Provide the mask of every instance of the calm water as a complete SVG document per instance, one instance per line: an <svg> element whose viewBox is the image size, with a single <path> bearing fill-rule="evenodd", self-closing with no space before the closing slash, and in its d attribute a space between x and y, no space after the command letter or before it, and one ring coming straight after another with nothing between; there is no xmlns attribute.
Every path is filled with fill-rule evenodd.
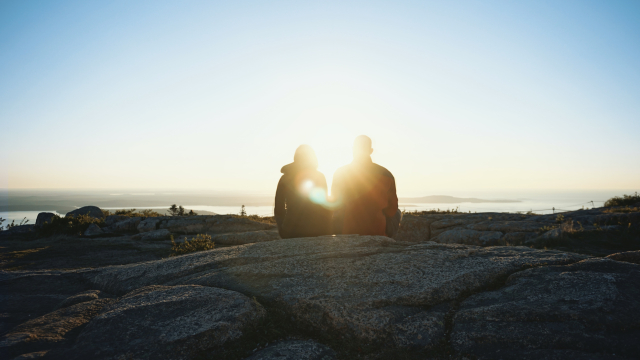
<svg viewBox="0 0 640 360"><path fill-rule="evenodd" d="M601 207L606 199L598 199L587 194L585 195L557 196L523 199L516 203L481 203L439 204L435 203L429 204L399 204L400 209L407 211L417 211L437 209L444 210L457 208L462 212L524 212L531 211L541 214L548 214L553 212L557 212L577 210L583 207L588 208L592 207L591 199L596 207ZM28 224L34 224L40 211L11 211L9 212L0 212L0 217L7 220L1 225L5 226L13 220L18 223L24 219L28 220ZM218 206L184 205L185 208L197 211L207 211L219 214L239 214L242 206ZM273 206L246 206L245 209L248 215L273 216ZM158 206L156 207L132 207L139 209L155 209L162 213L170 206ZM104 209L121 209L121 207ZM57 214L62 216L65 214Z"/></svg>

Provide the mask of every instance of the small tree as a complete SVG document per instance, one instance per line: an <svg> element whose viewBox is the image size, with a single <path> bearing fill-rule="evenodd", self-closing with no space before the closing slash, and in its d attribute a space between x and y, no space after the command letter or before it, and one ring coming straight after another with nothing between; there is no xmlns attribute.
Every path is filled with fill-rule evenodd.
<svg viewBox="0 0 640 360"><path fill-rule="evenodd" d="M7 220L0 217L0 231L3 231L2 223Z"/></svg>
<svg viewBox="0 0 640 360"><path fill-rule="evenodd" d="M168 210L170 216L190 216L199 215L192 210L191 209L188 213L183 206L178 206L174 203Z"/></svg>
<svg viewBox="0 0 640 360"><path fill-rule="evenodd" d="M172 216L181 216L185 215L185 208L184 210L183 206L178 206L175 204L173 204L168 210L169 214Z"/></svg>
<svg viewBox="0 0 640 360"><path fill-rule="evenodd" d="M245 208L245 205L242 205L241 208L240 216L244 217L248 216L247 215Z"/></svg>

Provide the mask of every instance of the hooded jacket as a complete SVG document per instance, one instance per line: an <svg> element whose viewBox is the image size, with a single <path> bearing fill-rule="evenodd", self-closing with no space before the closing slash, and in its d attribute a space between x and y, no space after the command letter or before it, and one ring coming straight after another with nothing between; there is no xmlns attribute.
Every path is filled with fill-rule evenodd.
<svg viewBox="0 0 640 360"><path fill-rule="evenodd" d="M370 157L362 160L353 162L338 169L334 175L332 187L332 195L340 206L340 210L336 211L336 216L334 220L335 233L369 235L386 235L386 226L387 218L393 217L398 209L398 203L395 180L392 174L385 168L372 162Z"/></svg>
<svg viewBox="0 0 640 360"><path fill-rule="evenodd" d="M331 228L331 212L320 204L314 202L312 198L318 202L323 197L316 194L327 194L327 183L324 175L311 166L301 166L295 162L284 166L281 170L283 174L278 184L275 199L274 213L281 238L311 237L330 234Z"/></svg>

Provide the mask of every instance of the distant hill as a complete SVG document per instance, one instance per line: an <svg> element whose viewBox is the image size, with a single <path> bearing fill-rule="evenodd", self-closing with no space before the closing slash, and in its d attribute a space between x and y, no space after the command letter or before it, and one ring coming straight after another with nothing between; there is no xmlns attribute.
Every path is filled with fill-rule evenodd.
<svg viewBox="0 0 640 360"><path fill-rule="evenodd" d="M399 202L404 203L517 203L522 201L516 200L503 199L497 200L489 200L474 198L460 198L451 196L441 195L433 195L429 196L414 198L399 198Z"/></svg>

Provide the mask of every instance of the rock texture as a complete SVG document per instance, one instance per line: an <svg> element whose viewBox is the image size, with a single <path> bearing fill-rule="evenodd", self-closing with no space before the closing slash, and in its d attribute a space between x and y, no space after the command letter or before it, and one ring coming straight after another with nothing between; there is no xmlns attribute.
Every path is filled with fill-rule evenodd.
<svg viewBox="0 0 640 360"><path fill-rule="evenodd" d="M166 240L170 238L171 233L166 229L158 229L160 230L155 230L147 232L142 233L134 236L134 238L139 239L145 241L149 241Z"/></svg>
<svg viewBox="0 0 640 360"><path fill-rule="evenodd" d="M443 350L454 358L507 359L602 359L635 358L640 351L635 339L640 338L640 271L638 251L629 251L599 258L569 252L595 244L601 248L583 252L600 256L639 247L640 223L635 213L617 213L595 209L557 215L491 214L406 214L396 240L381 236L344 235L280 240L274 225L233 216L138 217L110 216L105 219L104 235L90 241L74 235L42 238L3 238L0 262L4 269L32 269L0 272L0 358L97 359L162 359L232 358L255 351L250 359L333 359L334 351L314 341L329 342L340 358L362 357L371 359L440 357ZM168 235L187 238L207 232L219 248L170 258ZM522 243L557 247L567 251L541 250L516 246Z"/></svg>
<svg viewBox="0 0 640 360"><path fill-rule="evenodd" d="M258 231L271 230L275 229L275 225L251 220L247 218L228 215L174 216L167 216L143 218L139 217L131 217L116 215L111 215L106 218L105 223L107 226L103 230L108 233L144 233L161 230L167 231L171 233L184 235L195 234L206 234L215 235L220 234L241 233ZM245 240L233 240L230 236L229 243L246 243L252 236L258 241L264 241L273 239L272 233L257 233L255 234L247 234Z"/></svg>
<svg viewBox="0 0 640 360"><path fill-rule="evenodd" d="M153 284L193 284L232 289L258 298L286 310L298 323L318 331L333 331L365 341L388 340L400 346L425 347L442 338L445 330L444 321L447 306L424 309L455 299L463 293L481 289L510 274L526 267L547 264L563 264L577 261L585 257L552 251L540 251L527 248L482 248L454 245L422 244L411 245L397 242L382 236L352 236L347 236L281 240L219 249L147 263L99 269L86 274L95 287L119 293Z"/></svg>
<svg viewBox="0 0 640 360"><path fill-rule="evenodd" d="M212 239L216 244L227 245L241 245L245 244L276 240L280 238L279 234L277 230L263 230L259 231L253 231L238 233L222 234L213 236Z"/></svg>
<svg viewBox="0 0 640 360"><path fill-rule="evenodd" d="M143 219L140 217L128 217L125 219L117 222L110 226L110 229L115 232L137 232L137 227Z"/></svg>
<svg viewBox="0 0 640 360"><path fill-rule="evenodd" d="M548 241L574 236L579 233L597 233L602 237L606 247L607 240L605 234L610 234L613 238L629 230L637 232L640 227L640 212L625 212L616 213L615 209L600 209L582 210L559 214L537 215L530 214L484 213L473 214L455 213L446 214L438 213L406 213L403 218L399 232L395 239L414 242L433 241L443 243L457 243L484 246L507 245L534 245Z"/></svg>
<svg viewBox="0 0 640 360"><path fill-rule="evenodd" d="M113 301L110 299L101 299L81 303L69 306L26 322L16 327L12 331L0 338L0 358L6 359L14 357L18 355L30 352L47 350L51 348L59 345L67 340L66 335L75 329L85 324L101 310L104 306Z"/></svg>
<svg viewBox="0 0 640 360"><path fill-rule="evenodd" d="M336 353L330 348L326 346L310 340L290 340L288 341L282 341L267 347L257 352L253 355L244 360L336 360Z"/></svg>
<svg viewBox="0 0 640 360"><path fill-rule="evenodd" d="M97 290L87 290L89 291L82 292L78 294L71 296L62 301L58 306L58 308L63 308L74 305L76 304L93 300L97 300L100 296L101 291Z"/></svg>
<svg viewBox="0 0 640 360"><path fill-rule="evenodd" d="M104 234L104 232L98 225L94 224L90 224L83 234L84 236L88 237L99 236Z"/></svg>
<svg viewBox="0 0 640 360"><path fill-rule="evenodd" d="M142 233L145 232L155 231L160 221L160 219L155 217L151 217L143 220L138 224L137 228L138 232Z"/></svg>
<svg viewBox="0 0 640 360"><path fill-rule="evenodd" d="M11 227L7 230L0 231L0 238L29 238L34 236L36 231L36 225L20 225Z"/></svg>
<svg viewBox="0 0 640 360"><path fill-rule="evenodd" d="M618 261L628 262L640 265L640 251L629 251L627 252L617 253L607 256L607 258Z"/></svg>
<svg viewBox="0 0 640 360"><path fill-rule="evenodd" d="M76 272L50 271L0 271L0 315L0 334L5 333L17 325L34 318L39 317L55 310L67 298L89 289L88 284L83 275Z"/></svg>
<svg viewBox="0 0 640 360"><path fill-rule="evenodd" d="M100 219L106 218L105 217L102 211L99 207L93 206L85 206L78 209L69 212L65 215L71 217L81 215L88 215L88 216Z"/></svg>
<svg viewBox="0 0 640 360"><path fill-rule="evenodd" d="M214 234L231 233L274 229L275 225L253 221L247 218L241 218L229 215L214 215L212 216L196 216L174 217L164 217L160 218L160 223L156 226L161 229L166 229L173 233L188 234L193 234L204 233L212 235Z"/></svg>
<svg viewBox="0 0 640 360"><path fill-rule="evenodd" d="M487 246L498 245L504 234L498 231L481 231L464 229L456 230L448 230L443 232L432 240L441 243L450 243L465 244Z"/></svg>
<svg viewBox="0 0 640 360"><path fill-rule="evenodd" d="M217 346L240 337L244 327L257 321L265 314L262 306L242 294L228 290L197 286L150 286L133 291L107 307L97 316L93 318L77 339L73 347L69 349L54 351L50 357L69 359L189 359L198 351Z"/></svg>
<svg viewBox="0 0 640 360"><path fill-rule="evenodd" d="M58 215L48 212L42 212L38 214L36 221L36 226L41 226L47 223L51 222L54 217Z"/></svg>
<svg viewBox="0 0 640 360"><path fill-rule="evenodd" d="M482 358L492 359L497 357L520 358L518 354L531 350L539 350L541 354L552 356L557 349L570 350L578 353L599 354L636 357L640 352L640 312L640 266L606 259L589 259L575 264L564 266L550 266L526 270L509 276L505 287L499 290L477 294L464 301L455 316L451 340L452 346L463 353L471 353ZM505 356L508 351L513 356Z"/></svg>

